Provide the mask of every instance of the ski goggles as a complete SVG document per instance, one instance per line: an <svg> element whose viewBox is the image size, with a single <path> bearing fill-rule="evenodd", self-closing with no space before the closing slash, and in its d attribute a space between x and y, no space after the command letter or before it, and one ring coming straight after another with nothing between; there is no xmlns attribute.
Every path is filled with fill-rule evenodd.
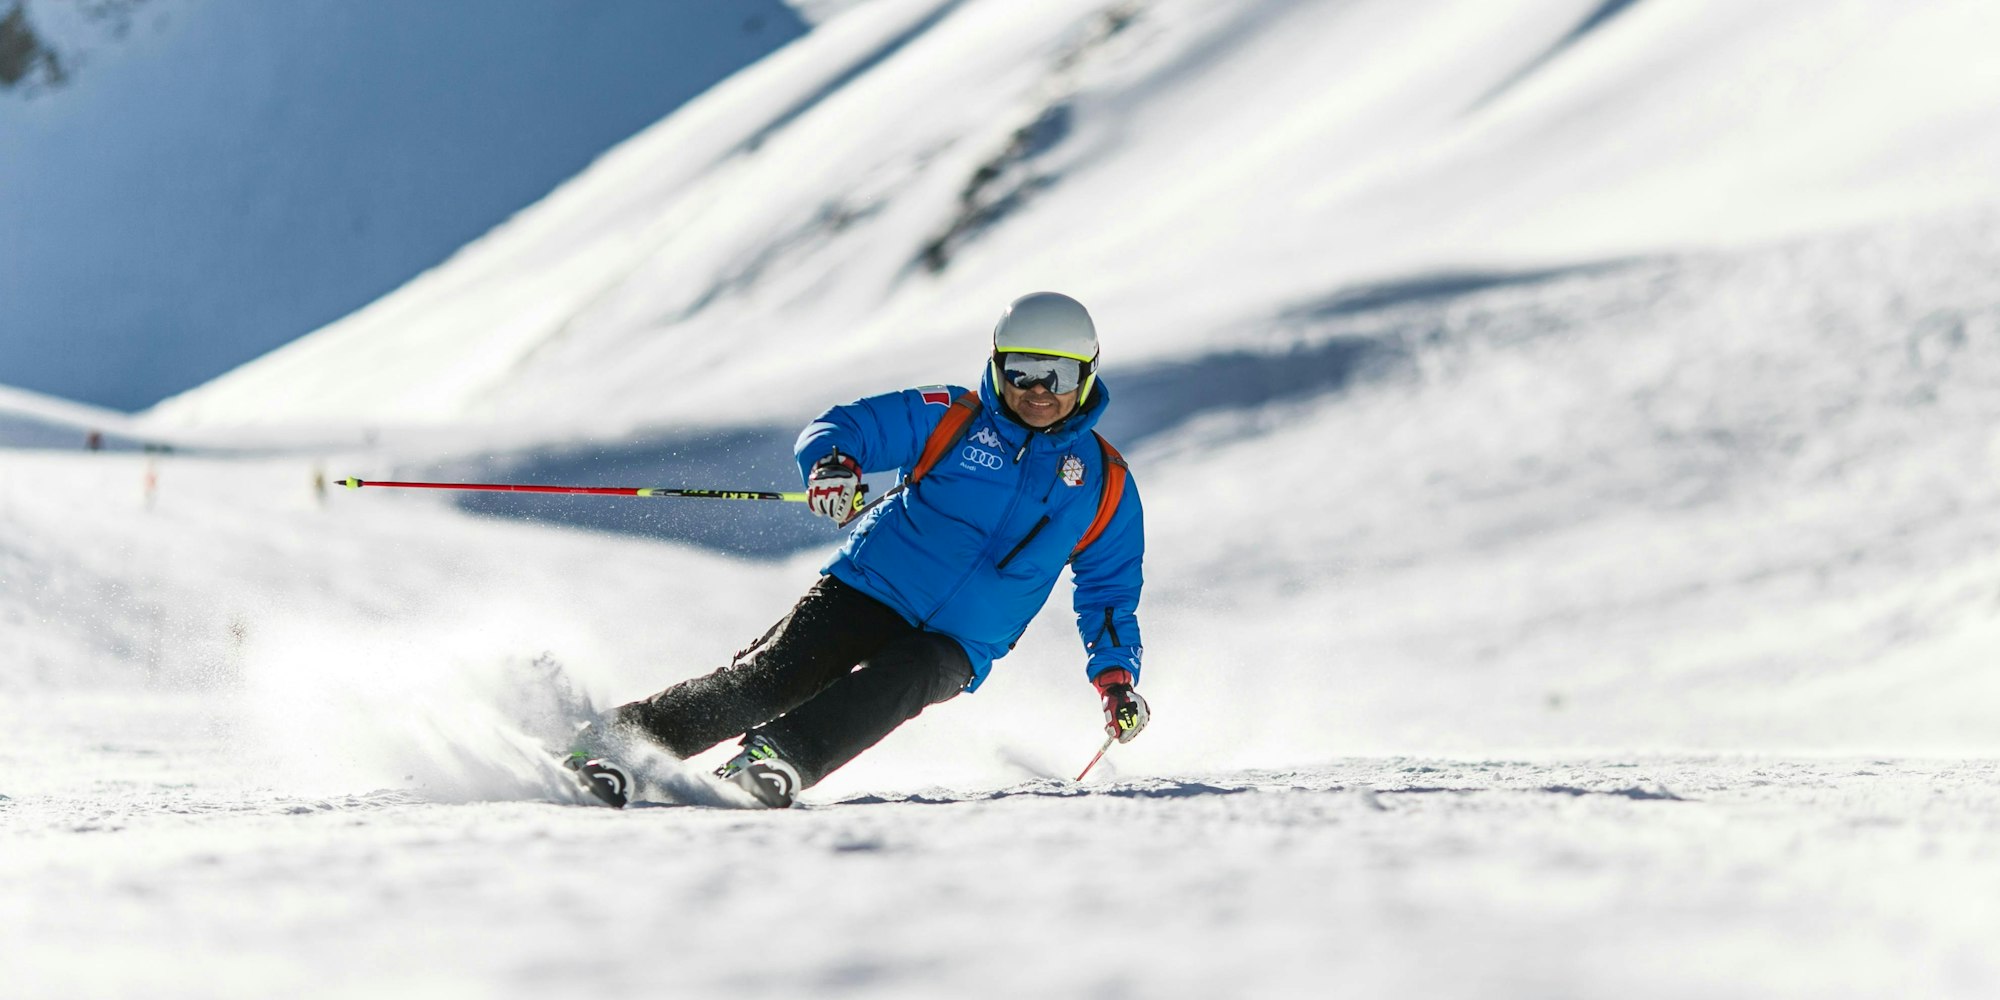
<svg viewBox="0 0 2000 1000"><path fill-rule="evenodd" d="M1018 389L1028 390L1040 385L1055 394L1064 394L1076 391L1091 372L1092 364L1072 358L1028 353L1004 353L997 358L997 369L1006 383Z"/></svg>

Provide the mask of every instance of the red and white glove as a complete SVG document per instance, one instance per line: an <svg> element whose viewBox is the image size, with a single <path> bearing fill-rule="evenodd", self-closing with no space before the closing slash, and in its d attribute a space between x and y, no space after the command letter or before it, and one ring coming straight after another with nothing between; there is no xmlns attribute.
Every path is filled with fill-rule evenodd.
<svg viewBox="0 0 2000 1000"><path fill-rule="evenodd" d="M1113 668L1100 673L1092 680L1101 697L1106 721L1106 733L1121 743L1128 743L1141 732L1151 716L1146 700L1134 690L1131 675L1125 669Z"/></svg>
<svg viewBox="0 0 2000 1000"><path fill-rule="evenodd" d="M807 496L809 507L814 514L828 518L843 526L852 515L861 485L861 470L853 460L836 449L814 464L807 482Z"/></svg>

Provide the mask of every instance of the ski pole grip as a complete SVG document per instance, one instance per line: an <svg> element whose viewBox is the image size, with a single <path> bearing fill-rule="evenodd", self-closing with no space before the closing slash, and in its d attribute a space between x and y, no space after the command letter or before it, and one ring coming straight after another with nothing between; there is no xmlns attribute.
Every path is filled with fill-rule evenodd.
<svg viewBox="0 0 2000 1000"><path fill-rule="evenodd" d="M890 488L872 501L861 503L866 484L857 486L855 505L849 515L839 526L843 528L853 523L875 506L904 488L904 484L899 484Z"/></svg>

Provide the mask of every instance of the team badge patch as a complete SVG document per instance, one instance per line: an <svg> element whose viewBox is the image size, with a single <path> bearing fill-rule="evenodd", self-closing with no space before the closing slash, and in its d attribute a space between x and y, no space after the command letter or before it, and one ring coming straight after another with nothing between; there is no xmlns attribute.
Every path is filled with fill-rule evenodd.
<svg viewBox="0 0 2000 1000"><path fill-rule="evenodd" d="M1082 485L1085 474L1085 467L1081 459L1074 455L1067 455L1064 459L1061 469L1062 480L1067 487L1076 487Z"/></svg>
<svg viewBox="0 0 2000 1000"><path fill-rule="evenodd" d="M931 385L918 388L924 402L929 405L949 406L952 401L952 397L945 385Z"/></svg>

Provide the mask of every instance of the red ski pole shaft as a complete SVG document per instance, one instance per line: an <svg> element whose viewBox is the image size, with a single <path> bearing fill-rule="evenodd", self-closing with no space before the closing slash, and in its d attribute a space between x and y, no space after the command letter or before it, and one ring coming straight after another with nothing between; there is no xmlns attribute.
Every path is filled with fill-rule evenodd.
<svg viewBox="0 0 2000 1000"><path fill-rule="evenodd" d="M1106 737L1107 738L1096 754L1079 774L1075 780L1080 783L1088 773L1105 754L1116 739L1115 735Z"/></svg>
<svg viewBox="0 0 2000 1000"><path fill-rule="evenodd" d="M555 494L626 496L653 498L684 498L805 502L808 496L803 492L789 492L641 487L597 487L529 484L462 483L403 481L376 481L352 477L336 480L335 484L354 489L365 487L470 491L490 491Z"/></svg>

